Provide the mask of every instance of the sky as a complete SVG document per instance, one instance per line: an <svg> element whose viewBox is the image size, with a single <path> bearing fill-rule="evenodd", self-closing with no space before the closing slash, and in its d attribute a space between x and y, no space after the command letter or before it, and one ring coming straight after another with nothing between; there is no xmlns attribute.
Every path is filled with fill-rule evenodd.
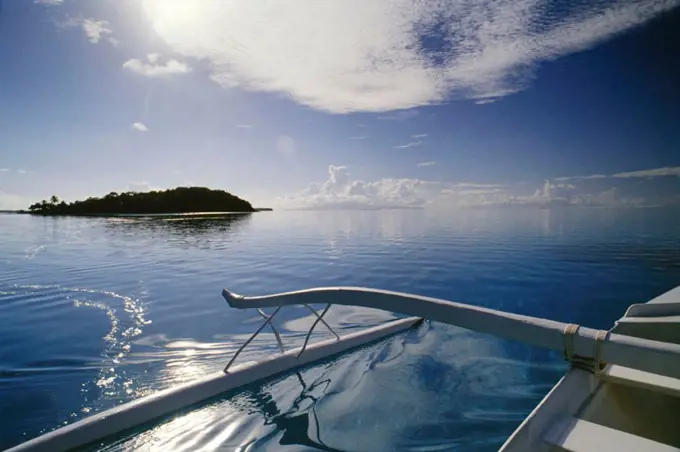
<svg viewBox="0 0 680 452"><path fill-rule="evenodd" d="M680 204L680 0L547 2L531 0L466 1L422 0L253 1L111 0L0 0L0 209L18 209L54 194L68 201L115 192L197 186L224 189L259 206L312 209L390 208L531 205L554 202L625 207Z"/></svg>

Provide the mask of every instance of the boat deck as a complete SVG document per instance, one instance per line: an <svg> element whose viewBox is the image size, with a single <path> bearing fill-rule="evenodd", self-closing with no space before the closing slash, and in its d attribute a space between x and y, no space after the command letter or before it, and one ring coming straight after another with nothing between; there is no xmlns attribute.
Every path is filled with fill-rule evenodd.
<svg viewBox="0 0 680 452"><path fill-rule="evenodd" d="M524 450L590 452L626 451L635 452L641 451L660 452L680 451L680 379L621 366L609 364L600 371L594 373L576 368L569 372L525 421L503 447L502 451L517 451ZM619 320L610 332L659 341L680 344L680 288L676 288L645 304L631 306L626 315Z"/></svg>

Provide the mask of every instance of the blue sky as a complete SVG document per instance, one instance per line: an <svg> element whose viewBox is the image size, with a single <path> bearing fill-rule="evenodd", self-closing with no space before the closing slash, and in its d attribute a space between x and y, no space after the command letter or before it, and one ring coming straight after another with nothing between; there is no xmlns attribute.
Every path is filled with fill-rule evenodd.
<svg viewBox="0 0 680 452"><path fill-rule="evenodd" d="M0 21L0 208L18 208L54 194L69 200L116 191L196 185L225 189L261 205L302 208L450 206L507 203L532 203L560 197L574 203L630 205L666 203L680 198L680 46L678 1L562 3L523 0L484 2L343 0L338 2L129 0L3 0Z"/></svg>

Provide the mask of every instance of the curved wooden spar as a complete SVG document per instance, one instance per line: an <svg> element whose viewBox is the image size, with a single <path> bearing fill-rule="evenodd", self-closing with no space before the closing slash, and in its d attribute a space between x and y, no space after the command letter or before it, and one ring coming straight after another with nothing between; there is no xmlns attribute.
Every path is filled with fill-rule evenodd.
<svg viewBox="0 0 680 452"><path fill-rule="evenodd" d="M420 317L545 348L564 351L569 358L577 357L607 362L680 379L680 345L605 332L546 319L521 315L439 299L390 291L352 287L329 287L252 297L245 297L223 289L223 295L231 307L242 309L322 303L373 308Z"/></svg>

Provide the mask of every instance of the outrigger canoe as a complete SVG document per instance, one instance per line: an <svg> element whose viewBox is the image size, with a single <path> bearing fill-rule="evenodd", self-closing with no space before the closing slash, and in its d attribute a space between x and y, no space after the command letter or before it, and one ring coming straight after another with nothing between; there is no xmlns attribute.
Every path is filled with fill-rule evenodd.
<svg viewBox="0 0 680 452"><path fill-rule="evenodd" d="M632 305L610 330L606 331L411 294L352 287L330 287L255 297L237 295L225 289L222 294L230 306L239 309L257 309L264 322L233 356L223 371L196 381L159 392L102 412L13 447L10 452L58 452L106 442L108 438L229 391L355 349L416 327L424 320L445 323L541 347L563 351L570 369L500 448L505 452L528 451L665 452L680 451L680 286L646 303ZM340 336L322 319L332 305L342 305L375 308L410 316L361 331ZM307 306L315 318L302 347L286 351L272 320L281 309L292 305ZM263 329L271 327L282 354L234 366L237 356ZM334 338L311 344L308 340L320 322L333 333ZM321 314L311 307L318 304L326 304ZM276 308L271 315L265 314L262 308Z"/></svg>

